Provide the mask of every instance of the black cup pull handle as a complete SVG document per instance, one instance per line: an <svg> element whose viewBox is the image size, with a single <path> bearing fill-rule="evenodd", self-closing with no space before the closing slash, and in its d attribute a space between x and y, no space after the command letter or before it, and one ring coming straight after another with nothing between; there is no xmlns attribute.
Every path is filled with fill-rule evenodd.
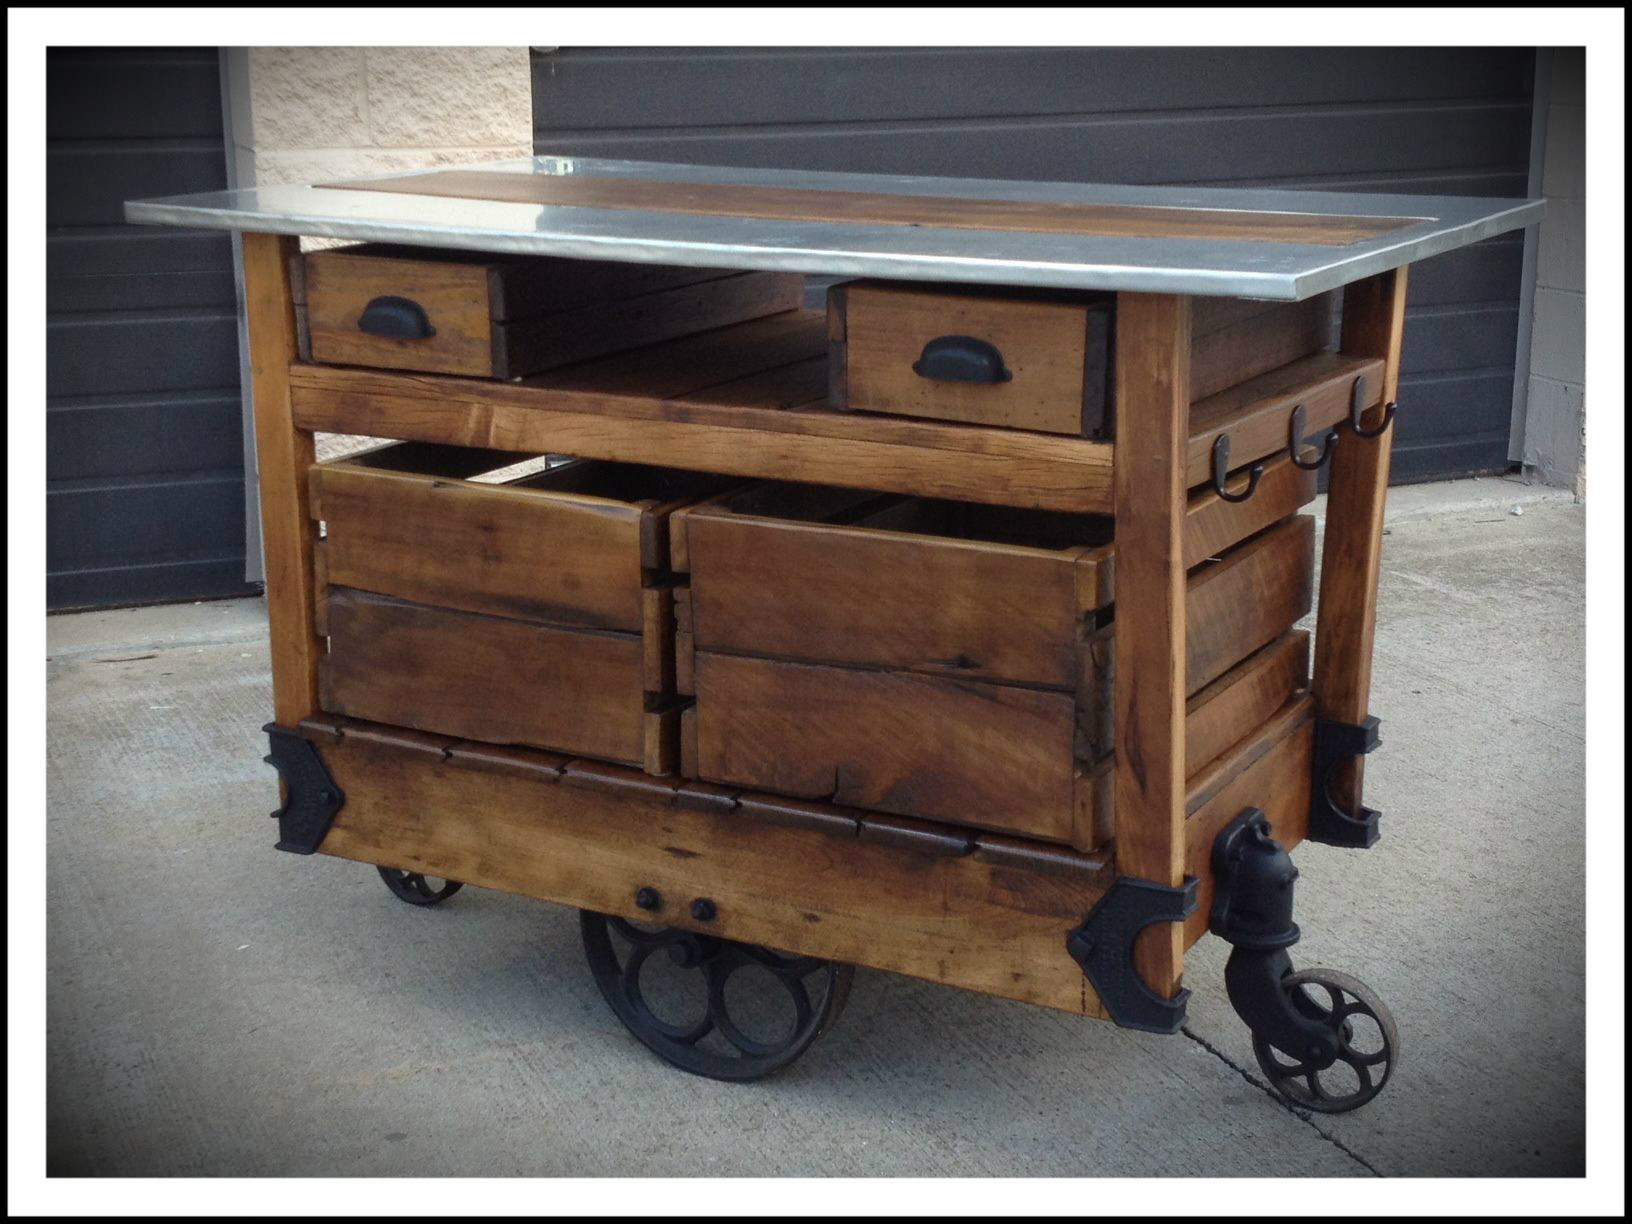
<svg viewBox="0 0 1632 1224"><path fill-rule="evenodd" d="M357 321L358 330L367 334L386 338L407 340L426 339L436 334L423 307L409 299L396 296L382 296L371 299Z"/></svg>
<svg viewBox="0 0 1632 1224"><path fill-rule="evenodd" d="M946 335L934 339L925 344L919 359L911 367L920 377L933 380L985 384L996 384L1010 381L1013 373L1004 366L1002 353L989 342L972 337L959 335Z"/></svg>

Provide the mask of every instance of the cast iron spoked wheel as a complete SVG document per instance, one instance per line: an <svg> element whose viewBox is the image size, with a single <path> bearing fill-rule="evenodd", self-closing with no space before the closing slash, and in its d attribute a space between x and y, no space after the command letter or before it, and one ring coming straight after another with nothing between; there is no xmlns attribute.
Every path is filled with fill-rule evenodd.
<svg viewBox="0 0 1632 1224"><path fill-rule="evenodd" d="M1338 1032L1338 1058L1330 1066L1318 1070L1291 1057L1254 1036L1254 1050L1258 1063L1276 1091L1296 1106L1316 1112L1337 1113L1353 1110L1371 1100L1384 1087L1399 1057L1400 1037L1390 1012L1370 988L1347 974L1322 967L1293 972L1282 979L1284 987L1293 993L1294 1006L1308 1018L1333 1026Z"/></svg>
<svg viewBox="0 0 1632 1224"><path fill-rule="evenodd" d="M618 1018L653 1052L683 1071L723 1081L748 1081L771 1075L795 1061L834 1022L847 996L852 974L851 966L807 957L793 957L765 948L673 928L650 928L591 911L581 911L581 928L588 962L602 995Z"/></svg>
<svg viewBox="0 0 1632 1224"><path fill-rule="evenodd" d="M462 882L449 880L441 881L441 886L437 889L424 874L381 866L377 870L392 894L403 901L418 906L432 906L444 901L462 888Z"/></svg>

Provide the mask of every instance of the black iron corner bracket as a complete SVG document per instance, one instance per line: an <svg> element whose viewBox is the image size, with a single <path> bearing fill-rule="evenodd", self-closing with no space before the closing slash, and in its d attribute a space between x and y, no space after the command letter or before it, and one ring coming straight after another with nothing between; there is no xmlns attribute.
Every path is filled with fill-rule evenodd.
<svg viewBox="0 0 1632 1224"><path fill-rule="evenodd" d="M1181 988L1171 1000L1153 993L1133 964L1133 943L1139 932L1153 923L1182 921L1196 909L1198 880L1187 876L1181 886L1171 886L1124 875L1118 878L1066 939L1067 951L1081 967L1113 1022L1122 1027L1167 1034L1176 1033L1184 1022L1189 991Z"/></svg>
<svg viewBox="0 0 1632 1224"><path fill-rule="evenodd" d="M1378 841L1380 812L1361 805L1358 816L1351 816L1336 804L1329 789L1332 772L1344 761L1356 756L1368 754L1380 746L1380 724L1376 716L1368 716L1359 726L1323 719L1315 721L1312 778L1307 838L1313 842L1350 848L1368 848Z"/></svg>
<svg viewBox="0 0 1632 1224"><path fill-rule="evenodd" d="M1261 809L1247 808L1219 833L1212 846L1211 863L1216 890L1209 914L1209 929L1234 947L1226 965L1226 988L1231 1004L1256 1037L1291 1054L1318 1071L1335 1063L1339 1053L1338 1039L1330 1023L1320 1023L1320 1010L1311 1008L1302 991L1288 991L1282 982L1293 970L1287 950L1302 935L1292 918L1294 882L1299 874L1288 853L1271 837L1271 828Z"/></svg>
<svg viewBox="0 0 1632 1224"><path fill-rule="evenodd" d="M271 815L279 821L279 839L276 849L299 854L312 855L320 846L346 798L325 767L314 745L297 733L268 723L263 729L269 735L270 751L264 760L276 768L285 789L285 803Z"/></svg>

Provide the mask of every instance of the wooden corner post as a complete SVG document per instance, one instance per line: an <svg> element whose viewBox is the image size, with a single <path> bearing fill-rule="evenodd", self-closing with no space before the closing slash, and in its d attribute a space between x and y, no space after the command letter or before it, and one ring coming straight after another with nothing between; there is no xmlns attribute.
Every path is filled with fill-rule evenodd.
<svg viewBox="0 0 1632 1224"><path fill-rule="evenodd" d="M308 472L315 459L313 435L293 424L288 372L297 355L297 336L290 273L291 259L299 252L298 238L248 232L242 236L243 270L269 629L276 724L288 728L318 712L317 665L323 646L315 634L313 555L316 525L309 512Z"/></svg>
<svg viewBox="0 0 1632 1224"><path fill-rule="evenodd" d="M1114 844L1117 872L1171 886L1182 883L1184 871L1186 651L1186 573L1183 548L1190 393L1191 299L1185 296L1122 293L1117 303L1115 369L1116 407L1114 477L1115 513L1114 715L1115 723ZM1135 944L1135 966L1151 989L1166 998L1177 992L1182 971L1183 923L1171 922L1147 926Z"/></svg>
<svg viewBox="0 0 1632 1224"><path fill-rule="evenodd" d="M1361 724L1368 712L1384 512L1394 430L1393 426L1370 439L1345 430L1333 453L1327 503L1317 619L1313 687L1318 717L1348 724ZM1344 353L1384 359L1381 402L1362 417L1363 428L1376 429L1385 417L1383 406L1397 400L1408 271L1403 267L1348 285L1344 296L1340 347ZM1358 815L1362 795L1363 757L1357 756L1340 763L1328 781L1332 798L1347 815Z"/></svg>

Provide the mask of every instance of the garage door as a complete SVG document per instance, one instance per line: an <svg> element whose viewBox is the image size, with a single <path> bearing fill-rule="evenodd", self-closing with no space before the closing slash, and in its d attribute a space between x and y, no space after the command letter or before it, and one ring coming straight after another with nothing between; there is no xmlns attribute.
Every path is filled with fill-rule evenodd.
<svg viewBox="0 0 1632 1224"><path fill-rule="evenodd" d="M534 54L535 148L540 152L712 164L1029 179L1252 186L1461 195L1524 196L1527 191L1534 61L1528 49L657 49L572 48ZM1506 469L1512 411L1524 235L1515 232L1417 265L1412 272L1393 475L1402 482Z"/></svg>
<svg viewBox="0 0 1632 1224"><path fill-rule="evenodd" d="M143 49L51 49L47 63L47 600L55 609L246 594L242 432L232 248L229 234L123 225L122 204L126 198L223 189L226 177L217 53L214 49Z"/></svg>

